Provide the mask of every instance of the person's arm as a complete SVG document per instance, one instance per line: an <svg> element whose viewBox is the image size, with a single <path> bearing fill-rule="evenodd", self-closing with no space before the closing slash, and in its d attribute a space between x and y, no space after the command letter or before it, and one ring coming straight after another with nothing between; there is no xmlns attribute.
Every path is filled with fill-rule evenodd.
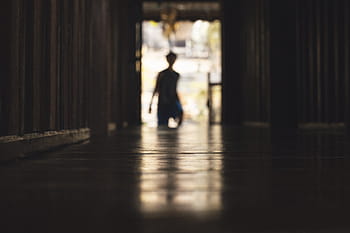
<svg viewBox="0 0 350 233"><path fill-rule="evenodd" d="M176 93L176 100L180 103L181 103L180 99L178 95L178 93Z"/></svg>
<svg viewBox="0 0 350 233"><path fill-rule="evenodd" d="M153 100L155 95L159 93L159 75L158 75L155 88L152 95L149 107L149 113L153 112L152 111L152 106Z"/></svg>
<svg viewBox="0 0 350 233"><path fill-rule="evenodd" d="M181 103L178 93L177 88L176 86L176 100L180 103ZM178 79L177 83L178 82L180 78L179 74L177 74L177 81ZM177 84L176 83L176 85L177 85Z"/></svg>

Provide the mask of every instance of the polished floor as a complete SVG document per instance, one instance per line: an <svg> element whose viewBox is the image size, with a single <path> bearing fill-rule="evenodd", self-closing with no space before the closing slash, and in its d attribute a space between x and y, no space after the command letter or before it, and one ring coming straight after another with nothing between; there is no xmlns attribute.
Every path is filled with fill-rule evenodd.
<svg viewBox="0 0 350 233"><path fill-rule="evenodd" d="M243 129L228 127L185 124L178 130L170 130L145 127L120 131L114 136L64 148L58 151L33 156L29 158L0 165L0 233L7 233L108 233L188 233L270 232L283 233L350 233L350 140L340 131L306 131L296 133L271 133L265 129Z"/></svg>

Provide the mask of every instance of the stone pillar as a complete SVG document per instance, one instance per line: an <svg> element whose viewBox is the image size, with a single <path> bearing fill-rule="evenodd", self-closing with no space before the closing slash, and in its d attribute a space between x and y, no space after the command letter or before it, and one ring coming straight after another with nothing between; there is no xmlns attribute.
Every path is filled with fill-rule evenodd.
<svg viewBox="0 0 350 233"><path fill-rule="evenodd" d="M289 129L296 129L298 124L297 119L297 35L297 30L296 26L297 20L297 1L293 0L270 0L270 38L271 56L270 61L271 75L270 79L271 95L271 126L272 130Z"/></svg>

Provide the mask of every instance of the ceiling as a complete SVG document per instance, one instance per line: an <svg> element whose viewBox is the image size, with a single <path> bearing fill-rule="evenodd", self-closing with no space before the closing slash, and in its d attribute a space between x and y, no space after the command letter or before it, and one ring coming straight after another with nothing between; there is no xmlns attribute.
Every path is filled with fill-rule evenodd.
<svg viewBox="0 0 350 233"><path fill-rule="evenodd" d="M165 8L171 7L176 9L177 13L177 20L199 20L197 19L207 20L211 21L216 19L220 19L220 2L212 0L202 1L186 1L174 0L170 1L166 0L167 1L143 1L143 20L153 20L160 21L160 12Z"/></svg>

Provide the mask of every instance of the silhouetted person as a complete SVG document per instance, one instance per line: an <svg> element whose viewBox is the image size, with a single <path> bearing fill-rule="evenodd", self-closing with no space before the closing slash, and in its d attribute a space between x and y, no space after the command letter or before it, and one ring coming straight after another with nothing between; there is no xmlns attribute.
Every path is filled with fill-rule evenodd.
<svg viewBox="0 0 350 233"><path fill-rule="evenodd" d="M182 122L183 118L183 111L177 92L177 85L179 78L179 74L173 70L173 66L176 60L177 56L175 53L171 52L166 56L167 61L169 65L168 68L162 71L158 75L156 85L152 96L151 101L149 108L149 114L152 110L152 103L155 95L158 94L158 109L157 113L158 119L158 126L168 126L168 121L171 117L178 122L178 126L180 126Z"/></svg>

